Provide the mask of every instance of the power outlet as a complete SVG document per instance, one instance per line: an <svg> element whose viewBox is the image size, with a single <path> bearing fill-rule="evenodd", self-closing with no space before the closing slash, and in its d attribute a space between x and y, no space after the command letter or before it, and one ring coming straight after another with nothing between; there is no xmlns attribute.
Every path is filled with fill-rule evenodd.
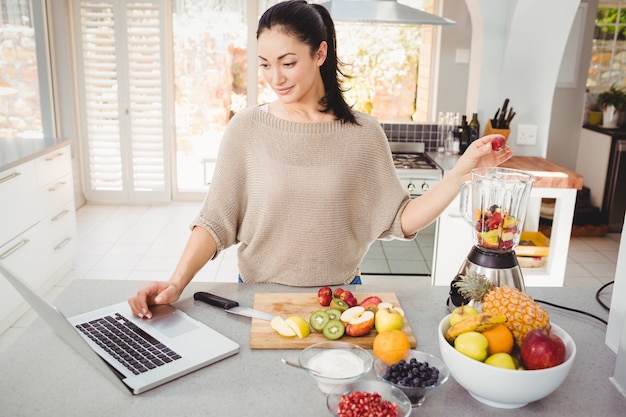
<svg viewBox="0 0 626 417"><path fill-rule="evenodd" d="M518 125L517 140L517 145L535 145L537 141L537 132L538 128L537 125Z"/></svg>

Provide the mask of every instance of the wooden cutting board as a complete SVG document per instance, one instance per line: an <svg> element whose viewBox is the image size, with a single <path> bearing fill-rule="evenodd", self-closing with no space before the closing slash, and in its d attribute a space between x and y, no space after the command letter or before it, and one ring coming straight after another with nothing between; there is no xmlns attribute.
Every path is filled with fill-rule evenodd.
<svg viewBox="0 0 626 417"><path fill-rule="evenodd" d="M258 310L281 316L285 319L293 315L298 315L308 320L311 314L316 311L329 308L320 306L318 302L316 293L256 293L254 299L254 308ZM302 349L310 345L327 340L322 333L313 331L308 337L301 339L297 337L288 338L281 336L271 328L269 321L252 318L251 326L250 349ZM369 334L359 337L343 336L340 341L352 343L367 349L372 348L374 338L377 334L376 330L372 329ZM386 302L402 307L395 293L354 293L355 297L360 301L371 295L376 295ZM405 317L402 330L408 337L412 348L417 347L417 341L408 322Z"/></svg>

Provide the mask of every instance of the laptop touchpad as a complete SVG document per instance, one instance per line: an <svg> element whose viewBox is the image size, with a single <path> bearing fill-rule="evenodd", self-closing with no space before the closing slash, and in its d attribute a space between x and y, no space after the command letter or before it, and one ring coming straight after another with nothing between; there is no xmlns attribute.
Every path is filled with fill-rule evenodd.
<svg viewBox="0 0 626 417"><path fill-rule="evenodd" d="M176 308L169 305L159 305L150 307L154 316L146 322L171 338L175 337L193 330L197 328L195 324L188 320L184 319L176 313Z"/></svg>

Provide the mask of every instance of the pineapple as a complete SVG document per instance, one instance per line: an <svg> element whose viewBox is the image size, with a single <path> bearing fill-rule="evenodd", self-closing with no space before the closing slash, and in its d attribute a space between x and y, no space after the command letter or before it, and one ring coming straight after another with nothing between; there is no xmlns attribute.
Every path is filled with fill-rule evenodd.
<svg viewBox="0 0 626 417"><path fill-rule="evenodd" d="M508 316L505 324L513 334L516 344L520 347L526 335L533 329L550 329L549 315L542 307L523 291L507 286L494 286L484 275L466 270L466 274L460 276L461 280L454 283L461 295L467 299L482 303L482 312L499 312Z"/></svg>

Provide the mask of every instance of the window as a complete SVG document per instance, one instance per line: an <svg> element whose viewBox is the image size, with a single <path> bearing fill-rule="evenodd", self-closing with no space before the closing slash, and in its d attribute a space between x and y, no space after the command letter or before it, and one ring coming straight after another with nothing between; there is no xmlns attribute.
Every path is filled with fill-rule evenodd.
<svg viewBox="0 0 626 417"><path fill-rule="evenodd" d="M88 200L106 202L152 202L169 201L171 197L169 175L167 115L166 73L165 69L163 26L164 0L77 0L78 37L79 83L81 95L81 117L83 135L86 141L84 159L89 171L85 173L85 190Z"/></svg>
<svg viewBox="0 0 626 417"><path fill-rule="evenodd" d="M592 54L587 83L588 88L601 91L607 89L613 84L619 87L626 86L626 2L618 1L607 2L599 1L595 22L595 27L592 50Z"/></svg>
<svg viewBox="0 0 626 417"><path fill-rule="evenodd" d="M44 0L0 0L0 137L9 138L32 138L55 137L51 87L49 78L50 72Z"/></svg>

